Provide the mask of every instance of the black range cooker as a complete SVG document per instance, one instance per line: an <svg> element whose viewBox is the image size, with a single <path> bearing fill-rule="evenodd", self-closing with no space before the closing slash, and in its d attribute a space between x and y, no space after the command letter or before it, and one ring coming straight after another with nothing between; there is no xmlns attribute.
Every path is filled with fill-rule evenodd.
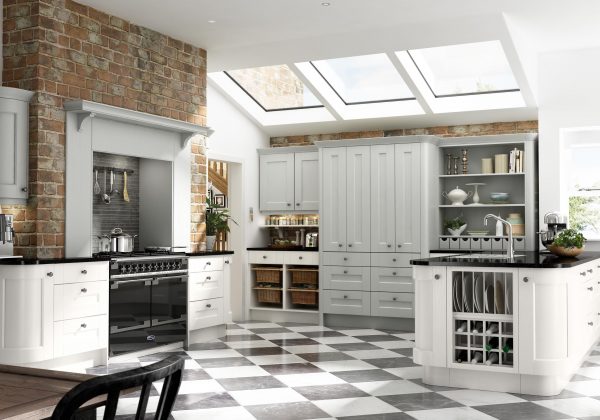
<svg viewBox="0 0 600 420"><path fill-rule="evenodd" d="M127 254L111 254L110 270L109 313L109 355L113 356L147 349L157 346L186 341L187 335L187 297L188 259L184 253L150 252Z"/></svg>

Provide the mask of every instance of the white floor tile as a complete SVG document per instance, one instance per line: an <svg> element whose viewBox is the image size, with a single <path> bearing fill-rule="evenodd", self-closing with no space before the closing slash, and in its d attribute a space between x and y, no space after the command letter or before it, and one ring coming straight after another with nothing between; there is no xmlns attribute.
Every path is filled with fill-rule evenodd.
<svg viewBox="0 0 600 420"><path fill-rule="evenodd" d="M281 340L286 339L284 340L295 339L304 339L307 337L303 335L295 332L288 332L286 333L276 333L262 334L258 334L259 336L260 337L266 340Z"/></svg>
<svg viewBox="0 0 600 420"><path fill-rule="evenodd" d="M139 402L139 398L120 398L118 404L117 411L117 415L128 415L136 413ZM155 412L158 405L159 400L160 396L151 396L148 401L147 412ZM102 418L104 412L104 407L99 407L97 410L97 417Z"/></svg>
<svg viewBox="0 0 600 420"><path fill-rule="evenodd" d="M208 368L204 370L212 377L216 379L227 378L248 377L261 376L269 376L268 372L258 366L238 366L234 367L214 368Z"/></svg>
<svg viewBox="0 0 600 420"><path fill-rule="evenodd" d="M469 406L503 404L525 402L527 401L507 393L487 391L463 389L457 390L439 392L439 394L456 401L464 405Z"/></svg>
<svg viewBox="0 0 600 420"><path fill-rule="evenodd" d="M314 386L322 385L345 384L345 381L330 373L326 372L320 372L316 373L295 374L281 375L274 375L274 377L289 387Z"/></svg>
<svg viewBox="0 0 600 420"><path fill-rule="evenodd" d="M306 326L290 327L286 327L290 330L297 332L309 332L326 331L330 331L331 329L327 327L321 326L315 325L317 326Z"/></svg>
<svg viewBox="0 0 600 420"><path fill-rule="evenodd" d="M216 408L193 410L176 411L172 412L172 415L175 420L229 420L233 419L238 420L255 420L255 417L242 407L236 407L230 407Z"/></svg>
<svg viewBox="0 0 600 420"><path fill-rule="evenodd" d="M267 340L250 340L246 341L239 341L227 342L228 346L234 349L259 348L264 347L277 347L277 345Z"/></svg>
<svg viewBox="0 0 600 420"><path fill-rule="evenodd" d="M456 407L450 408L429 410L411 411L406 413L419 420L493 420L495 418L470 407Z"/></svg>
<svg viewBox="0 0 600 420"><path fill-rule="evenodd" d="M326 344L337 344L356 343L363 342L363 341L353 337L347 336L339 336L337 337L319 337L313 338L313 340L319 342L317 343Z"/></svg>
<svg viewBox="0 0 600 420"><path fill-rule="evenodd" d="M534 402L537 404L573 417L579 417L598 416L600 413L600 401L592 398L584 397L580 398L573 398L550 400L538 401Z"/></svg>
<svg viewBox="0 0 600 420"><path fill-rule="evenodd" d="M590 396L600 396L600 380L590 380L588 381L579 381L571 382L565 387L566 389L583 395Z"/></svg>
<svg viewBox="0 0 600 420"><path fill-rule="evenodd" d="M215 379L208 380L182 381L179 391L179 394L193 394L198 393L221 392L225 392L225 390Z"/></svg>
<svg viewBox="0 0 600 420"><path fill-rule="evenodd" d="M377 350L367 350L353 351L349 351L343 352L346 354L357 359L368 359L389 358L394 358L403 357L403 356L395 352L389 350L383 349Z"/></svg>
<svg viewBox="0 0 600 420"><path fill-rule="evenodd" d="M340 329L342 330L337 330L338 332L351 336L358 336L377 335L381 335L386 334L382 332L374 329L358 329L346 330Z"/></svg>
<svg viewBox="0 0 600 420"><path fill-rule="evenodd" d="M407 340L415 340L415 333L401 333L397 334L390 334L396 337L401 338Z"/></svg>
<svg viewBox="0 0 600 420"><path fill-rule="evenodd" d="M391 341L373 342L369 343L381 348L388 349L414 348L415 347L415 343L411 341L401 340L397 341Z"/></svg>
<svg viewBox="0 0 600 420"><path fill-rule="evenodd" d="M360 360L343 360L341 361L334 361L312 362L313 365L325 371L330 372L335 372L357 370L363 370L376 369L376 367L370 364Z"/></svg>
<svg viewBox="0 0 600 420"><path fill-rule="evenodd" d="M372 415L379 414L401 412L391 405L375 397L361 397L359 398L349 398L326 400L313 401L311 402L333 417L340 417L354 415Z"/></svg>
<svg viewBox="0 0 600 420"><path fill-rule="evenodd" d="M250 329L250 330L254 329L273 328L281 328L281 326L277 324L271 323L242 323L237 325L245 329Z"/></svg>
<svg viewBox="0 0 600 420"><path fill-rule="evenodd" d="M371 395L376 396L394 395L401 394L420 393L433 392L428 389L412 382L405 380L395 380L393 381L377 381L357 383L353 383L352 385L366 392Z"/></svg>
<svg viewBox="0 0 600 420"><path fill-rule="evenodd" d="M306 398L291 388L272 388L268 389L249 390L235 391L230 391L229 393L240 405L247 406L252 405L275 404L307 401Z"/></svg>
<svg viewBox="0 0 600 420"><path fill-rule="evenodd" d="M401 378L406 379L419 379L423 377L423 366L416 366L414 367L399 368L395 368L383 369L386 371Z"/></svg>
<svg viewBox="0 0 600 420"><path fill-rule="evenodd" d="M189 356L193 359L208 359L216 358L239 357L243 357L241 354L234 350L230 349L218 349L214 350L195 350L187 352Z"/></svg>
<svg viewBox="0 0 600 420"><path fill-rule="evenodd" d="M226 330L226 336L239 335L246 335L253 334L252 332L246 329L230 329Z"/></svg>
<svg viewBox="0 0 600 420"><path fill-rule="evenodd" d="M577 373L583 376L593 379L600 379L600 366L598 367L583 367L578 370Z"/></svg>
<svg viewBox="0 0 600 420"><path fill-rule="evenodd" d="M252 356L247 356L246 359L257 365L285 364L292 363L306 363L306 360L302 358L292 354L282 354L278 355L274 355Z"/></svg>
<svg viewBox="0 0 600 420"><path fill-rule="evenodd" d="M184 362L184 369L201 369L200 365L193 359L185 359Z"/></svg>
<svg viewBox="0 0 600 420"><path fill-rule="evenodd" d="M323 344L318 344L314 345L310 345L288 346L283 346L282 348L287 351L291 353L298 354L312 353L327 352L333 352L338 351L333 348Z"/></svg>

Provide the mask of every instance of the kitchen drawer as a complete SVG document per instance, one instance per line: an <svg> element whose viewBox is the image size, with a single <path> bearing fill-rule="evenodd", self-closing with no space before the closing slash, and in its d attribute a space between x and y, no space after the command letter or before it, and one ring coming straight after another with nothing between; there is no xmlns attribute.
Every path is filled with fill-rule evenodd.
<svg viewBox="0 0 600 420"><path fill-rule="evenodd" d="M409 318L414 318L414 293L400 293L378 292L371 292L371 315L374 316L394 317Z"/></svg>
<svg viewBox="0 0 600 420"><path fill-rule="evenodd" d="M189 262L188 269L189 273L209 271L223 271L224 259L221 255L216 257L190 257Z"/></svg>
<svg viewBox="0 0 600 420"><path fill-rule="evenodd" d="M325 266L323 269L323 286L325 289L344 290L360 290L369 291L371 286L370 283L370 267L347 267Z"/></svg>
<svg viewBox="0 0 600 420"><path fill-rule="evenodd" d="M248 257L249 263L254 264L284 264L284 253L288 251L250 251Z"/></svg>
<svg viewBox="0 0 600 420"><path fill-rule="evenodd" d="M106 315L97 316L54 322L54 357L60 357L89 351L108 347L108 320Z"/></svg>
<svg viewBox="0 0 600 420"><path fill-rule="evenodd" d="M460 243L459 238L455 237L451 237L450 239L449 237L449 249L459 249L460 247Z"/></svg>
<svg viewBox="0 0 600 420"><path fill-rule="evenodd" d="M346 266L367 267L371 265L370 253L356 253L334 252L323 252L323 265L328 266Z"/></svg>
<svg viewBox="0 0 600 420"><path fill-rule="evenodd" d="M222 324L224 323L224 302L222 298L215 299L211 299L191 302L188 305L188 329L190 331Z"/></svg>
<svg viewBox="0 0 600 420"><path fill-rule="evenodd" d="M73 263L59 264L62 266L63 276L55 276L55 284L88 282L92 282L102 280L108 281L109 277L109 264L108 260L103 262Z"/></svg>
<svg viewBox="0 0 600 420"><path fill-rule="evenodd" d="M414 292L414 282L412 276L412 268L398 268L376 267L371 267L371 291L396 292Z"/></svg>
<svg viewBox="0 0 600 420"><path fill-rule="evenodd" d="M75 283L63 284L54 286L54 321L58 321L97 315L102 315L107 313L108 304L109 286L108 281L95 281L97 282Z"/></svg>
<svg viewBox="0 0 600 420"><path fill-rule="evenodd" d="M321 292L322 305L324 313L353 315L370 315L370 293L361 291L349 291L325 290Z"/></svg>
<svg viewBox="0 0 600 420"><path fill-rule="evenodd" d="M319 265L319 257L318 252L284 252L284 260L285 264L290 265Z"/></svg>
<svg viewBox="0 0 600 420"><path fill-rule="evenodd" d="M217 298L223 297L224 288L223 279L223 271L208 271L201 273L190 273L188 283L188 300L193 301Z"/></svg>
<svg viewBox="0 0 600 420"><path fill-rule="evenodd" d="M371 253L371 265L375 267L411 267L410 260L420 258L420 254L400 253Z"/></svg>

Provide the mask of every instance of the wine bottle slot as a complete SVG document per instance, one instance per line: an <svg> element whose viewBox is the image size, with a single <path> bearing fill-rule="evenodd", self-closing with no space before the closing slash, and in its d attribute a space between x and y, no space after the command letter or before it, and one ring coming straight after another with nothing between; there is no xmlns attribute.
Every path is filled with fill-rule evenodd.
<svg viewBox="0 0 600 420"><path fill-rule="evenodd" d="M472 330L472 333L477 334L483 332L483 322L479 321L480 322L476 322L476 323Z"/></svg>
<svg viewBox="0 0 600 420"><path fill-rule="evenodd" d="M499 327L498 323L488 323L487 326L486 334L493 334L498 333L499 329Z"/></svg>
<svg viewBox="0 0 600 420"><path fill-rule="evenodd" d="M513 339L511 338L507 338L502 348L503 352L505 353L509 353L513 348Z"/></svg>
<svg viewBox="0 0 600 420"><path fill-rule="evenodd" d="M493 364L498 364L499 358L498 353L492 352L493 353L488 353L486 357L487 360L486 360L485 364L489 366Z"/></svg>
<svg viewBox="0 0 600 420"><path fill-rule="evenodd" d="M456 361L459 363L467 362L468 358L468 355L466 350L461 350L458 354L456 358Z"/></svg>
<svg viewBox="0 0 600 420"><path fill-rule="evenodd" d="M500 344L500 341L498 337L491 337L485 347L487 351L489 351L493 349L498 349Z"/></svg>
<svg viewBox="0 0 600 420"><path fill-rule="evenodd" d="M482 363L483 359L483 353L478 351L474 353L471 359L471 364L473 364Z"/></svg>
<svg viewBox="0 0 600 420"><path fill-rule="evenodd" d="M468 331L467 330L467 322L465 321L463 321L457 329L456 332L460 333Z"/></svg>

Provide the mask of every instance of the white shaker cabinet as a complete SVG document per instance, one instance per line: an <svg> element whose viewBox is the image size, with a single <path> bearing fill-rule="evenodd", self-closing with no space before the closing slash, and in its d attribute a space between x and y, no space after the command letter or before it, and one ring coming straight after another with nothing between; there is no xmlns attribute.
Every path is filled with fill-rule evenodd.
<svg viewBox="0 0 600 420"><path fill-rule="evenodd" d="M345 204L347 208L346 222L347 242L347 250L354 252L370 252L370 225L371 221L370 184L370 146L355 146L347 148L347 162L346 166L347 176L346 188L347 192Z"/></svg>
<svg viewBox="0 0 600 420"><path fill-rule="evenodd" d="M319 174L318 167L318 152L309 152L305 153L296 153L294 157L295 179L295 204L294 209L304 211L318 211L319 205L319 187L318 178Z"/></svg>
<svg viewBox="0 0 600 420"><path fill-rule="evenodd" d="M293 210L294 202L294 153L285 153L283 154L274 154L260 155L260 207L261 211L270 211Z"/></svg>
<svg viewBox="0 0 600 420"><path fill-rule="evenodd" d="M339 148L327 148L323 149L321 166L322 170L322 182L321 239L321 244L324 251L346 251L346 241L347 237L346 233L347 209L346 203L347 199L346 156L346 148L343 147Z"/></svg>
<svg viewBox="0 0 600 420"><path fill-rule="evenodd" d="M395 148L393 144L390 145L377 145L371 147L371 252L395 252L395 244L396 240L395 229L395 221L396 215L394 198L395 194L394 159Z"/></svg>
<svg viewBox="0 0 600 420"><path fill-rule="evenodd" d="M408 144L395 144L395 194L396 224L395 228L396 236L396 252L420 252L421 204L421 161L420 144L416 143Z"/></svg>
<svg viewBox="0 0 600 420"><path fill-rule="evenodd" d="M17 204L26 202L28 195L28 146L29 132L28 109L33 92L7 87L0 87L0 204Z"/></svg>

